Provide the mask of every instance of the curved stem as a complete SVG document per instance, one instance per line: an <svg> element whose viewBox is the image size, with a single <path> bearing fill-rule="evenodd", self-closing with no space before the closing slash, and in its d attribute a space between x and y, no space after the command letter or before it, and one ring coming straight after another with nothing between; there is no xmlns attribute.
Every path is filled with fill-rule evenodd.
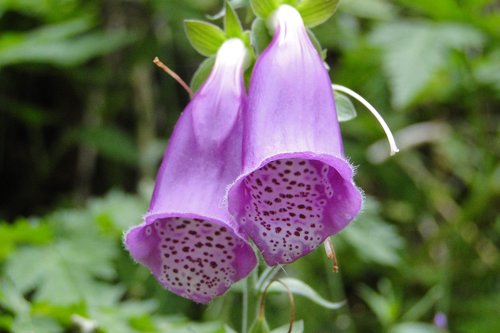
<svg viewBox="0 0 500 333"><path fill-rule="evenodd" d="M163 70L175 80L184 88L191 98L193 97L193 92L189 86L178 74L173 71L167 66L157 57L155 57L153 61L154 64Z"/></svg>
<svg viewBox="0 0 500 333"><path fill-rule="evenodd" d="M374 107L361 96L352 90L344 86L336 84L332 84L332 89L345 93L359 101L362 104L373 114L379 123L382 127L386 135L390 145L390 150L391 148L390 154L393 155L400 151L397 146L393 135L390 129L387 124L382 117Z"/></svg>
<svg viewBox="0 0 500 333"><path fill-rule="evenodd" d="M284 286L284 287L287 291L289 299L290 307L290 322L289 326L288 333L291 333L293 329L293 325L295 320L295 306L293 294L289 287L283 281L279 280L275 280L275 281L268 283L261 295L259 306L258 318L262 320L265 316L265 298L268 288L275 282L279 283Z"/></svg>
<svg viewBox="0 0 500 333"><path fill-rule="evenodd" d="M276 275L282 268L281 264L276 266L266 268L259 278L255 286L255 290L259 293L263 291L262 290L263 286L267 285Z"/></svg>

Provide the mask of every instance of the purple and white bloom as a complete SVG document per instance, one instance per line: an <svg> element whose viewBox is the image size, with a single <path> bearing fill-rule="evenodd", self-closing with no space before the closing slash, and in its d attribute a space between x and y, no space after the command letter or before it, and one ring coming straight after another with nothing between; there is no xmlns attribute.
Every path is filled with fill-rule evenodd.
<svg viewBox="0 0 500 333"><path fill-rule="evenodd" d="M309 38L300 14L291 6L283 5L278 8L273 17L275 31L273 40L257 60L251 77L249 91L249 104L244 114L243 153L243 173L228 190L228 205L230 213L235 216L242 229L254 242L269 265L290 263L314 250L328 237L340 231L359 213L362 203L362 195L353 182L353 167L345 160L330 78L321 57Z"/></svg>
<svg viewBox="0 0 500 333"><path fill-rule="evenodd" d="M208 79L193 98L180 117L171 138L158 174L150 206L142 224L131 229L125 236L125 245L135 260L148 267L162 286L179 295L201 303L208 303L215 297L221 295L235 282L245 277L256 266L256 258L252 249L238 232L234 220L229 214L223 203L227 187L240 174L242 165L242 114L247 102L243 74L247 50L240 39L229 39L218 50L214 67Z"/></svg>

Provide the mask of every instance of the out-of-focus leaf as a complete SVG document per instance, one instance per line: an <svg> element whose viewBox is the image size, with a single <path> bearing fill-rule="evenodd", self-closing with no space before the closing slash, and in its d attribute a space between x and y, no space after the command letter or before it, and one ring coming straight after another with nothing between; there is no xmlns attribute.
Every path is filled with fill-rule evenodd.
<svg viewBox="0 0 500 333"><path fill-rule="evenodd" d="M500 95L500 48L491 53L480 62L477 65L474 72L477 79L480 83L487 85L491 85Z"/></svg>
<svg viewBox="0 0 500 333"><path fill-rule="evenodd" d="M54 319L46 317L38 316L22 316L17 318L13 323L12 328L12 332L28 333L32 332L41 333L58 333L63 332L63 329Z"/></svg>
<svg viewBox="0 0 500 333"><path fill-rule="evenodd" d="M9 257L6 263L6 272L8 277L15 282L16 287L23 293L35 289L33 298L38 301L48 301L58 305L66 305L86 301L90 304L112 304L117 301L123 291L118 287L112 287L95 279L112 279L115 275L112 262L117 253L117 248L105 238L90 234L75 235L71 238L62 239L51 245L23 248ZM29 267L29 274L26 273Z"/></svg>
<svg viewBox="0 0 500 333"><path fill-rule="evenodd" d="M375 314L385 328L395 322L400 312L400 300L394 293L393 287L389 280L383 278L379 283L379 293L366 286L361 286L359 293L361 297Z"/></svg>
<svg viewBox="0 0 500 333"><path fill-rule="evenodd" d="M129 195L122 192L112 191L103 198L95 199L91 200L88 205L88 210L99 227L106 233L111 232L114 236L121 237L123 231L128 229L134 225L140 224L142 221L142 217L147 208L147 202L136 196Z"/></svg>
<svg viewBox="0 0 500 333"><path fill-rule="evenodd" d="M22 218L17 220L12 224L8 224L0 223L0 261L6 258L11 252L15 250L16 246L23 244L44 244L49 242L53 236L52 231L48 225L40 223L37 221L32 221Z"/></svg>
<svg viewBox="0 0 500 333"><path fill-rule="evenodd" d="M394 326L389 330L389 333L437 333L441 332L441 331L431 324L414 322L410 322L406 323L401 323Z"/></svg>
<svg viewBox="0 0 500 333"><path fill-rule="evenodd" d="M303 333L304 331L304 322L301 320L294 322L293 327L291 333ZM287 333L289 329L289 324L286 324L284 325L272 330L271 333Z"/></svg>
<svg viewBox="0 0 500 333"><path fill-rule="evenodd" d="M313 27L321 24L328 20L335 12L339 3L339 0L303 0L298 3L297 8L301 15L303 19L305 25L309 27Z"/></svg>
<svg viewBox="0 0 500 333"><path fill-rule="evenodd" d="M157 318L156 323L160 332L179 333L190 333L194 332L199 333L225 333L226 328L224 324L211 322L204 323L200 323L190 322L185 319L181 318ZM226 332L230 333L230 331Z"/></svg>
<svg viewBox="0 0 500 333"><path fill-rule="evenodd" d="M199 65L199 66L194 74L190 84L191 89L195 92L199 90L210 74L211 71L215 62L215 57L210 57L206 59Z"/></svg>
<svg viewBox="0 0 500 333"><path fill-rule="evenodd" d="M226 39L224 31L215 25L206 22L194 20L185 20L185 28L187 36L191 44L196 51L205 56L210 56L215 55L217 51L222 44Z"/></svg>
<svg viewBox="0 0 500 333"><path fill-rule="evenodd" d="M351 0L349 1L343 1L341 6L341 10L352 14L356 16L367 18L385 20L389 19L394 18L396 14L396 10L394 6L389 2L385 0Z"/></svg>
<svg viewBox="0 0 500 333"><path fill-rule="evenodd" d="M356 118L357 114L356 110L353 104L349 98L344 94L338 92L334 92L335 101L337 116L339 122L345 122Z"/></svg>
<svg viewBox="0 0 500 333"><path fill-rule="evenodd" d="M317 304L325 308L330 309L338 309L346 303L344 301L340 302L331 302L327 300L322 297L308 285L304 282L300 280L292 278L283 278L279 280L287 285L293 294L300 295L305 297ZM268 287L268 292L287 292L287 289L281 284L277 282L272 282L269 288Z"/></svg>
<svg viewBox="0 0 500 333"><path fill-rule="evenodd" d="M135 39L134 35L123 31L119 31L106 33L102 32L97 32L81 34L91 28L91 21L80 19L59 24L46 26L27 33L11 33L0 36L0 67L13 64L28 62L46 63L61 66L75 66L83 63L94 57L109 53L129 43Z"/></svg>
<svg viewBox="0 0 500 333"><path fill-rule="evenodd" d="M77 140L78 142L82 142L90 145L94 147L104 156L115 161L127 163L134 166L137 163L138 157L137 147L132 140L129 134L115 127L100 127L98 128L84 128L76 131L72 134L72 138Z"/></svg>
<svg viewBox="0 0 500 333"><path fill-rule="evenodd" d="M4 277L0 282L0 304L3 308L7 309L17 315L20 315L28 313L30 309L30 304L23 296L21 292L10 282L9 283Z"/></svg>
<svg viewBox="0 0 500 333"><path fill-rule="evenodd" d="M134 318L140 318L141 316L148 315L157 308L156 302L152 301L135 302L131 301L120 303L120 306L105 307L93 308L90 312L91 319L96 321L100 330L107 333L112 333L116 332L125 333L141 333L145 331L139 330L133 327L130 323L134 321Z"/></svg>
<svg viewBox="0 0 500 333"><path fill-rule="evenodd" d="M364 202L364 208L362 212L353 223L335 238L338 240L344 241L349 244L353 251L358 254L360 258L368 262L373 262L383 265L396 266L401 261L400 252L404 245L404 240L398 233L396 228L382 220L378 214L378 205L372 198L366 198Z"/></svg>
<svg viewBox="0 0 500 333"><path fill-rule="evenodd" d="M415 321L421 319L443 296L443 289L439 284L429 290L427 293L402 316L402 319L406 321Z"/></svg>
<svg viewBox="0 0 500 333"><path fill-rule="evenodd" d="M376 28L371 37L371 42L383 49L384 54L383 61L384 69L389 79L392 93L392 101L395 107L402 108L408 106L429 82L436 72L446 66L449 53L452 49L472 48L481 46L484 40L482 34L474 28L465 25L446 23L441 24L426 22L398 22L383 24Z"/></svg>

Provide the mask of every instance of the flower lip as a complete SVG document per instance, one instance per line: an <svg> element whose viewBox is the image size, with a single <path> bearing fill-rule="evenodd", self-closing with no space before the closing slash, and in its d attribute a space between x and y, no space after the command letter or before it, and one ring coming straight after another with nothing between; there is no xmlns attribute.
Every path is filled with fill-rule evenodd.
<svg viewBox="0 0 500 333"><path fill-rule="evenodd" d="M125 244L135 260L147 266L156 277L162 286L177 294L201 303L208 303L215 297L224 293L234 281L241 279L251 271L256 263L252 250L244 240L230 227L220 221L193 214L166 214L151 216L150 222L132 229L125 235Z"/></svg>
<svg viewBox="0 0 500 333"><path fill-rule="evenodd" d="M362 202L361 195L352 182L353 170L345 160L337 157L307 153L299 153L279 154L265 161L255 170L240 177L232 186L229 193L229 211L236 216L243 230L250 236L262 253L264 258L269 265L292 262L312 251L324 241L327 237L340 231L349 223L360 210Z"/></svg>

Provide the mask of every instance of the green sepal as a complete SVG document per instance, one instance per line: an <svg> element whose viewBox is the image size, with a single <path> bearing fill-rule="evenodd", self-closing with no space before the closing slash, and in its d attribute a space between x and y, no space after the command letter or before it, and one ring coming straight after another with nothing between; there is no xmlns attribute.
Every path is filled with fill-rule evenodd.
<svg viewBox="0 0 500 333"><path fill-rule="evenodd" d="M201 87L208 77L209 76L215 62L215 57L213 56L204 60L199 66L193 76L190 83L190 86L193 92L194 92L198 91L200 87Z"/></svg>
<svg viewBox="0 0 500 333"><path fill-rule="evenodd" d="M239 18L234 8L230 5L229 1L226 0L225 5L224 27L225 29L226 38L232 38L234 37L239 38L243 38L243 29Z"/></svg>
<svg viewBox="0 0 500 333"><path fill-rule="evenodd" d="M307 27L313 27L321 24L328 20L335 12L339 4L339 0L303 0L295 7L300 13L303 19L304 23Z"/></svg>
<svg viewBox="0 0 500 333"><path fill-rule="evenodd" d="M269 327L265 318L265 317L261 318L256 318L254 322L252 324L249 330L249 333L270 333L271 331Z"/></svg>
<svg viewBox="0 0 500 333"><path fill-rule="evenodd" d="M320 55L323 61L326 59L327 52L326 49L322 49L321 45L319 41L313 32L309 29L307 29L307 32L310 39L313 45L317 51Z"/></svg>
<svg viewBox="0 0 500 333"><path fill-rule="evenodd" d="M349 98L345 94L335 91L334 90L334 95L336 108L337 116L339 122L345 122L353 119L357 117L357 113L355 108L353 104Z"/></svg>
<svg viewBox="0 0 500 333"><path fill-rule="evenodd" d="M283 2L279 0L250 0L250 3L251 7L256 15L261 18L267 18L272 12L278 8L278 6Z"/></svg>
<svg viewBox="0 0 500 333"><path fill-rule="evenodd" d="M251 42L255 49L257 55L261 54L266 47L271 42L272 38L269 34L266 24L265 20L261 19L262 18L258 18L254 20L251 29Z"/></svg>
<svg viewBox="0 0 500 333"><path fill-rule="evenodd" d="M215 25L203 21L193 20L185 20L185 28L186 34L191 44L196 51L203 55L208 57L216 54L217 51L226 39L226 35L223 30Z"/></svg>

